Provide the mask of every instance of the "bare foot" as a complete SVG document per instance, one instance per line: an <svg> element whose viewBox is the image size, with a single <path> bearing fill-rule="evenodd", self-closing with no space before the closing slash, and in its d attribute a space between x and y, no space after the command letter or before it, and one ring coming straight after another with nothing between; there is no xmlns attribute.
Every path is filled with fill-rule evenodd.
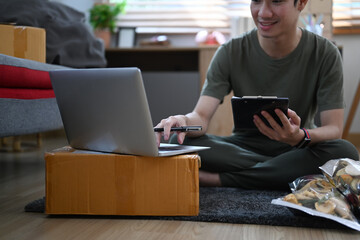
<svg viewBox="0 0 360 240"><path fill-rule="evenodd" d="M213 173L200 170L199 173L199 180L200 186L209 187L220 187L221 185L221 181L218 173Z"/></svg>

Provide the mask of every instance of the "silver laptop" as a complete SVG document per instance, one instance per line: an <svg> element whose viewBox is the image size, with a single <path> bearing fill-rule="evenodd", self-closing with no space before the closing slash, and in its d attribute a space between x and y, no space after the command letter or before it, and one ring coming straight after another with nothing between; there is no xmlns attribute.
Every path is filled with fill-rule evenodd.
<svg viewBox="0 0 360 240"><path fill-rule="evenodd" d="M209 147L179 145L171 144L161 144L159 149L157 144L145 91L140 70L137 68L98 68L94 69L81 69L59 70L50 71L50 77L64 126L69 145L77 149L145 156L169 156L209 149Z"/></svg>

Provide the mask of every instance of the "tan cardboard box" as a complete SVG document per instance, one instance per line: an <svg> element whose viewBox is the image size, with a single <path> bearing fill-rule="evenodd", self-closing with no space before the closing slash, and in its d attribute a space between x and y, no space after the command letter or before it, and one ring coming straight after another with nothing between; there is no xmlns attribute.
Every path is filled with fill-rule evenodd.
<svg viewBox="0 0 360 240"><path fill-rule="evenodd" d="M46 34L44 29L40 28L31 27L25 26L3 25L0 24L0 34L1 38L0 49L0 53L7 55L16 57L21 58L33 60L45 63L46 59Z"/></svg>
<svg viewBox="0 0 360 240"><path fill-rule="evenodd" d="M166 216L193 216L199 214L199 186L198 173L200 161L198 154L189 154L170 157L144 157L128 155L110 154L75 150L69 146L45 153L46 169L46 214L75 214L98 215L143 215Z"/></svg>

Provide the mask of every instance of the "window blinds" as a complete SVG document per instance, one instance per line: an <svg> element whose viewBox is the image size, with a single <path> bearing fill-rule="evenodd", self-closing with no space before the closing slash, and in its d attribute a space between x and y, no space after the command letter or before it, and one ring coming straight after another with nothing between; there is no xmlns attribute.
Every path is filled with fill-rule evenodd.
<svg viewBox="0 0 360 240"><path fill-rule="evenodd" d="M217 30L224 32L229 32L231 19L233 17L250 17L250 12L249 7L251 0L240 0L236 1L228 0L187 0L183 1L167 0L127 0L126 14L119 16L117 25L120 27L137 27L140 32L172 32L187 33L196 32L203 28ZM360 0L333 0L333 8L332 21L334 33L346 33L346 31L358 30L360 33ZM110 0L110 2L116 2L122 0Z"/></svg>
<svg viewBox="0 0 360 240"><path fill-rule="evenodd" d="M197 32L201 29L211 29L225 32L229 32L230 28L230 18L234 16L250 16L249 5L251 0L240 0L236 1L224 0L187 0L183 1L165 0L127 0L126 14L119 16L117 25L120 27L137 27L137 32L174 32L185 33ZM113 0L112 2L117 2Z"/></svg>
<svg viewBox="0 0 360 240"><path fill-rule="evenodd" d="M333 23L334 33L346 33L346 31L350 32L353 30L360 32L360 0L333 0Z"/></svg>

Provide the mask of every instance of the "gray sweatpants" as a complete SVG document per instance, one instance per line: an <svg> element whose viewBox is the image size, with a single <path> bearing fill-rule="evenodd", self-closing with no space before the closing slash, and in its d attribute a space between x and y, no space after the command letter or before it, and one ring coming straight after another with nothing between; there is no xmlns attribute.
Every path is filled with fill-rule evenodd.
<svg viewBox="0 0 360 240"><path fill-rule="evenodd" d="M219 173L222 186L247 188L248 189L268 189L289 190L288 184L299 177L308 175L321 173L319 167L331 159L346 158L359 160L359 154L357 150L350 142L340 139L322 142L300 149L281 143L269 139L260 134L223 136L205 135L198 138L185 138L184 145L208 146L212 149L198 152L201 158L201 169L205 171ZM175 134L170 140L171 143L177 143Z"/></svg>

